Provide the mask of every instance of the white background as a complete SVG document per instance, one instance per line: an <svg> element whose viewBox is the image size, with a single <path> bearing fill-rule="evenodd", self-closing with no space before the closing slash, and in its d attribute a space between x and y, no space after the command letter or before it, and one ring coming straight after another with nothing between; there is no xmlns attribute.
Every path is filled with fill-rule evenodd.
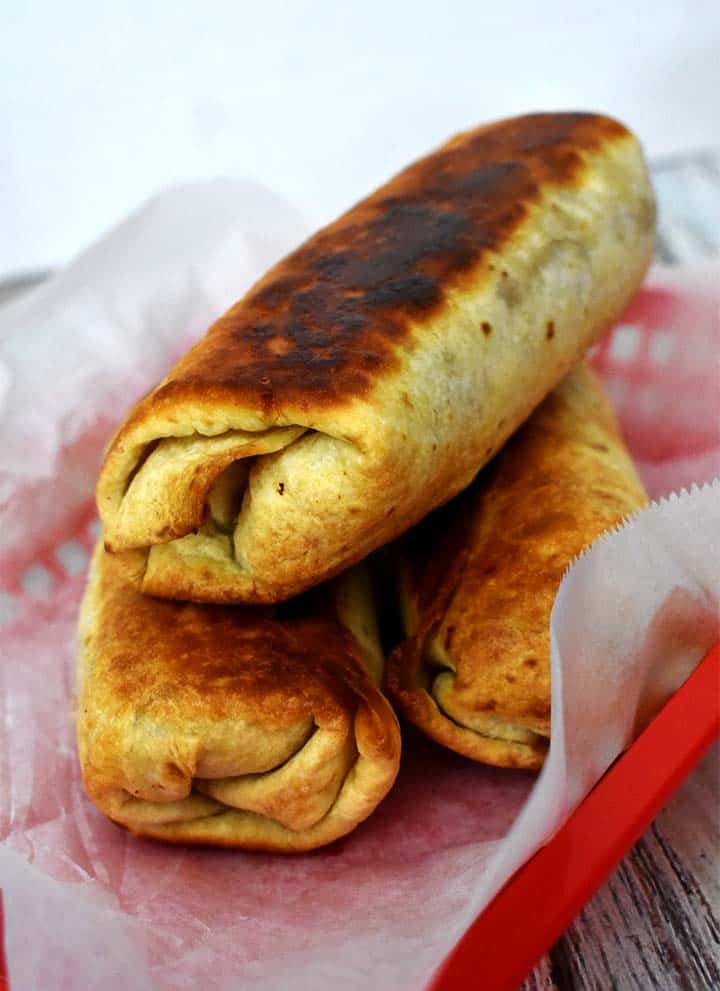
<svg viewBox="0 0 720 991"><path fill-rule="evenodd" d="M0 0L0 268L0 272L61 263L153 191L180 179L227 174L254 177L290 198L313 223L327 220L408 161L455 131L496 116L536 109L600 109L620 117L638 132L651 156L720 145L720 2L714 0L584 3L580 0L440 2L278 2L134 0L23 3L19 0Z"/></svg>

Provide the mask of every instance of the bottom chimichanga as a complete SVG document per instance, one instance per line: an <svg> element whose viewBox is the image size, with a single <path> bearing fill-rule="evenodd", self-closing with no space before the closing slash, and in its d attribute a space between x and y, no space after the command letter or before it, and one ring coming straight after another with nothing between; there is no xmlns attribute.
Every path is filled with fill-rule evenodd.
<svg viewBox="0 0 720 991"><path fill-rule="evenodd" d="M91 799L112 819L136 833L166 840L281 851L301 851L321 846L350 831L372 812L393 784L399 766L400 732L394 713L378 686L383 664L368 577L361 567L283 607L260 609L174 603L147 597L132 589L112 556L97 548L80 620L78 743L84 781Z"/></svg>
<svg viewBox="0 0 720 991"><path fill-rule="evenodd" d="M393 785L399 766L401 731L381 687L384 664L368 572L361 567L282 606L261 608L185 604L154 599L136 592L111 554L97 549L81 615L78 738L84 780L90 797L110 818L138 834L169 840L281 851L309 850L347 833L372 812ZM642 506L646 498L599 384L588 368L580 366L553 392L467 492L402 538L392 551L400 563L400 597L407 640L391 654L386 681L389 695L406 717L439 742L478 761L507 767L538 768L543 762L550 731L549 619L553 601L565 569L586 545Z"/></svg>

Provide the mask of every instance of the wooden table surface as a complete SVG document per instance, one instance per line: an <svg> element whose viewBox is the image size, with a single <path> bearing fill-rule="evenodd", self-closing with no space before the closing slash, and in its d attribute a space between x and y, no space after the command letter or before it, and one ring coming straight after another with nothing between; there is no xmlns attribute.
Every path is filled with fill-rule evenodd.
<svg viewBox="0 0 720 991"><path fill-rule="evenodd" d="M523 985L523 991L704 991L720 990L720 876L718 870L718 810L720 806L720 747L716 744L609 879Z"/></svg>
<svg viewBox="0 0 720 991"><path fill-rule="evenodd" d="M720 991L720 746L715 746L560 940L523 983L523 991ZM659 204L658 259L668 263L691 262L720 252L720 152L709 152L655 163L653 176Z"/></svg>

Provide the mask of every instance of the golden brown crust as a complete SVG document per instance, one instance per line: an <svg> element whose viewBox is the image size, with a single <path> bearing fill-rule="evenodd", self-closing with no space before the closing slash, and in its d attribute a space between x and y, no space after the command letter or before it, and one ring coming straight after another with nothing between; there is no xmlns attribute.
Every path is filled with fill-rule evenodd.
<svg viewBox="0 0 720 991"><path fill-rule="evenodd" d="M279 850L311 849L347 832L368 815L392 785L399 763L399 734L395 716L370 675L376 660L362 647L375 636L357 594L343 611L341 593L324 587L282 609L251 609L171 603L143 596L132 588L115 558L98 549L81 617L80 693L78 735L84 781L91 798L111 818L135 832L172 839Z"/></svg>
<svg viewBox="0 0 720 991"><path fill-rule="evenodd" d="M441 742L475 759L512 766L535 767L541 765L550 731L550 612L563 574L575 557L603 532L621 522L643 505L647 499L620 437L614 417L594 375L581 365L549 396L465 495L402 540L407 621L412 635L392 657L387 668L391 695L407 716Z"/></svg>
<svg viewBox="0 0 720 991"><path fill-rule="evenodd" d="M133 412L111 443L98 486L98 503L111 552L142 549L146 563L133 571L143 591L164 597L223 602L273 602L287 598L346 569L457 494L618 315L640 283L652 251L654 210L646 168L637 140L617 122L592 114L540 114L504 121L462 135L403 172L281 262L227 313ZM207 526L214 489L233 460L242 458L251 466L230 503L236 516L222 531Z"/></svg>
<svg viewBox="0 0 720 991"><path fill-rule="evenodd" d="M272 421L273 409L308 404L335 405L372 390L378 376L397 367L414 323L433 313L466 273L501 251L539 196L542 187L573 188L583 172L583 156L629 134L621 124L607 117L585 113L525 115L459 134L431 155L416 162L297 249L270 272L242 300L215 323L205 340L184 358L147 402L151 406L193 397L206 401L228 396L261 412ZM133 416L143 417L142 404Z"/></svg>

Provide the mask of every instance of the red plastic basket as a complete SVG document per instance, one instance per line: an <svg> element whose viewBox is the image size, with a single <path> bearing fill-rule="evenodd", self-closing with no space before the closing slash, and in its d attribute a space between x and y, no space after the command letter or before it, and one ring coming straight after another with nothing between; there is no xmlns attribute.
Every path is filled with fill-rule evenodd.
<svg viewBox="0 0 720 991"><path fill-rule="evenodd" d="M446 959L430 984L430 991L463 991L478 986L485 991L514 991L533 965L554 943L644 831L654 817L702 757L720 731L720 643L713 648L691 676L632 745L607 772L551 841L518 871L471 926ZM532 925L517 926L517 918L527 918L527 905L542 903L543 911L532 916Z"/></svg>

